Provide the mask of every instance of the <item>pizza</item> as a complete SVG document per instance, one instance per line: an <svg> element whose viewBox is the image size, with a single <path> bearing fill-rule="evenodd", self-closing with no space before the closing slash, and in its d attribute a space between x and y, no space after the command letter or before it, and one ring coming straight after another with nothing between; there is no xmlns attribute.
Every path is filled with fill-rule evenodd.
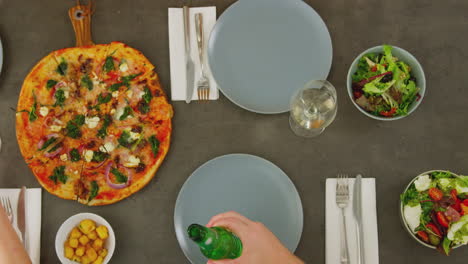
<svg viewBox="0 0 468 264"><path fill-rule="evenodd" d="M154 67L142 53L120 42L106 44L62 49L51 53L36 64L24 81L19 97L16 118L16 132L20 150L28 165L41 185L49 192L64 199L74 200L87 205L104 205L114 203L127 197L141 189L152 179L169 150L172 127L171 122L173 111L161 86Z"/></svg>

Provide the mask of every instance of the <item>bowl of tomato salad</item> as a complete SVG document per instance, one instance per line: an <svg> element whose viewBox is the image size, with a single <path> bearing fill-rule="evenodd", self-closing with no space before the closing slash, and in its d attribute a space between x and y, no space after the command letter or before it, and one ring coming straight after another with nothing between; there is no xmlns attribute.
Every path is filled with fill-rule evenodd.
<svg viewBox="0 0 468 264"><path fill-rule="evenodd" d="M468 176L458 175L449 171L441 170L431 170L423 173L414 178L408 185L400 197L400 211L402 222L406 230L416 241L425 246L437 250L446 255L449 255L452 249L468 244Z"/></svg>
<svg viewBox="0 0 468 264"><path fill-rule="evenodd" d="M385 45L381 45L369 49L363 52L353 61L348 72L347 79L347 88L350 98L357 109L367 116L378 120L387 121L398 120L414 112L421 103L425 93L426 84L425 75L422 67L416 58L406 50L395 46Z"/></svg>

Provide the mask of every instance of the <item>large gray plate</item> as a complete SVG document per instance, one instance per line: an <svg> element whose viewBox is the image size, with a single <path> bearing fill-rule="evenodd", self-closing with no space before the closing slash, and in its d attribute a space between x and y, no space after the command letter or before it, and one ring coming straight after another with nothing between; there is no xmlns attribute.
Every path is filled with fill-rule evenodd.
<svg viewBox="0 0 468 264"><path fill-rule="evenodd" d="M187 227L193 223L206 224L213 215L232 210L236 211L255 221L259 221L265 224L282 242L289 250L294 251L299 243L303 226L303 214L301 201L296 189L290 179L282 170L272 163L259 157L245 154L231 154L216 158L207 162L194 171L183 186L177 198L174 216L176 235L183 252L190 261L195 264L205 264L207 260L201 253L197 245L189 240L186 234Z"/></svg>
<svg viewBox="0 0 468 264"><path fill-rule="evenodd" d="M210 68L220 90L233 102L241 107L254 112L269 114L280 113L289 111L289 104L292 94L311 80L326 79L330 70L332 59L332 45L330 35L324 22L315 10L301 0L239 0L227 9L220 17L211 34L208 45L208 56Z"/></svg>
<svg viewBox="0 0 468 264"><path fill-rule="evenodd" d="M1 73L3 62L3 49L1 39L0 40L0 73ZM1 141L0 144L1 146Z"/></svg>

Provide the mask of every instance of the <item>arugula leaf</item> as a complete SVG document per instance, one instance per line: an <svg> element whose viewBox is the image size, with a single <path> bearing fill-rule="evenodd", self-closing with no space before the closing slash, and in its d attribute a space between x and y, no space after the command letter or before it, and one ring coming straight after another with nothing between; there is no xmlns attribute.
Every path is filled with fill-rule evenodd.
<svg viewBox="0 0 468 264"><path fill-rule="evenodd" d="M93 83L92 81L88 75L84 75L81 79L81 86L86 87L89 91L93 90Z"/></svg>
<svg viewBox="0 0 468 264"><path fill-rule="evenodd" d="M46 140L41 148L39 148L39 152L40 151L44 150L56 141L57 139L56 137L52 137Z"/></svg>
<svg viewBox="0 0 468 264"><path fill-rule="evenodd" d="M120 87L123 86L124 86L124 84L120 82L121 83L116 83L111 85L109 88L109 90L113 92L119 90Z"/></svg>
<svg viewBox="0 0 468 264"><path fill-rule="evenodd" d="M435 178L436 179L447 178L451 178L454 176L449 172L434 172L430 174L432 175L431 176Z"/></svg>
<svg viewBox="0 0 468 264"><path fill-rule="evenodd" d="M107 135L107 130L108 126L112 123L112 119L111 115L107 114L103 117L103 123L102 127L98 130L98 134L97 132L98 137L103 138Z"/></svg>
<svg viewBox="0 0 468 264"><path fill-rule="evenodd" d="M71 161L74 162L80 161L81 159L81 157L78 150L79 149L73 148L70 152Z"/></svg>
<svg viewBox="0 0 468 264"><path fill-rule="evenodd" d="M155 156L157 155L159 150L159 146L160 142L159 141L156 137L157 136L153 135L149 137L148 140L150 143L153 155Z"/></svg>
<svg viewBox="0 0 468 264"><path fill-rule="evenodd" d="M119 118L119 120L125 120L128 116L132 115L133 111L131 107L130 106L126 106L123 111L122 115Z"/></svg>
<svg viewBox="0 0 468 264"><path fill-rule="evenodd" d="M65 99L65 94L64 90L60 89L58 89L55 93L54 98L55 96L56 101L54 105L55 106L63 106L64 102L66 98Z"/></svg>
<svg viewBox="0 0 468 264"><path fill-rule="evenodd" d="M110 102L110 101L112 97L110 93L101 93L100 95L99 93L97 100L98 98L98 105Z"/></svg>
<svg viewBox="0 0 468 264"><path fill-rule="evenodd" d="M49 79L46 84L46 88L49 90L53 87L59 82L55 81L57 80Z"/></svg>
<svg viewBox="0 0 468 264"><path fill-rule="evenodd" d="M117 169L115 168L111 168L110 172L115 176L117 182L120 183L126 183L128 179L128 177L126 176Z"/></svg>
<svg viewBox="0 0 468 264"><path fill-rule="evenodd" d="M48 178L53 181L56 185L58 182L62 182L64 184L67 182L68 176L64 174L65 170L65 166L61 165L63 166L59 166L55 168L54 167L53 174Z"/></svg>
<svg viewBox="0 0 468 264"><path fill-rule="evenodd" d="M96 162L101 162L108 158L109 156L109 154L104 152L98 151L94 151L93 157L91 161Z"/></svg>
<svg viewBox="0 0 468 264"><path fill-rule="evenodd" d="M110 71L115 70L114 61L113 57L111 56L107 56L105 60L105 62L103 66L103 68L106 73Z"/></svg>
<svg viewBox="0 0 468 264"><path fill-rule="evenodd" d="M51 153L55 151L59 148L63 146L63 144L61 143L59 143L57 144L47 151L47 153Z"/></svg>
<svg viewBox="0 0 468 264"><path fill-rule="evenodd" d="M88 202L95 198L97 195L99 191L99 186L96 181L92 181L91 184L90 197L89 195Z"/></svg>
<svg viewBox="0 0 468 264"><path fill-rule="evenodd" d="M36 113L36 109L37 105L36 99L35 98L34 103L32 107L30 112L29 113L29 120L30 122L34 122L38 117Z"/></svg>
<svg viewBox="0 0 468 264"><path fill-rule="evenodd" d="M66 129L66 136L76 139L81 137L82 133L81 134L80 128L84 123L85 122L85 118L84 115L76 115L75 118L67 122Z"/></svg>
<svg viewBox="0 0 468 264"><path fill-rule="evenodd" d="M352 75L352 81L355 82L359 82L359 81L367 79L377 75L380 74L378 71L372 72L369 65L367 62L366 58L372 60L373 62L377 55L374 53L370 53L363 56L362 56L358 62L357 68L356 72Z"/></svg>
<svg viewBox="0 0 468 264"><path fill-rule="evenodd" d="M121 135L118 139L118 143L122 146L127 148L131 148L131 147L136 140L132 140L130 137L130 134L127 130L123 131Z"/></svg>
<svg viewBox="0 0 468 264"><path fill-rule="evenodd" d="M126 85L127 86L129 86L130 81L134 79L143 73L138 73L136 74L132 74L127 76L123 76L122 79L122 83Z"/></svg>
<svg viewBox="0 0 468 264"><path fill-rule="evenodd" d="M64 58L63 57L61 61L57 67L56 72L63 76L65 76L67 72L68 66L68 65Z"/></svg>
<svg viewBox="0 0 468 264"><path fill-rule="evenodd" d="M144 93L142 97L142 98L146 103L150 103L150 102L153 97L150 90L146 85L144 88Z"/></svg>
<svg viewBox="0 0 468 264"><path fill-rule="evenodd" d="M451 245L452 241L451 241L446 237L445 237L442 243L442 247L444 251L447 256L450 254L451 249Z"/></svg>

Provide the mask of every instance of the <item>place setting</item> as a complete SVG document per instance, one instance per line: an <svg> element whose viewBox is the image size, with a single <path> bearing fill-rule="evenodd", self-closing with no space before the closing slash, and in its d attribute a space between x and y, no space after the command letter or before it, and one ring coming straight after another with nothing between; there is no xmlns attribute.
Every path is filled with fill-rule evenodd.
<svg viewBox="0 0 468 264"><path fill-rule="evenodd" d="M195 165L171 195L171 212L158 212L163 216L170 214L170 225L138 228L139 232L152 232L157 229L171 230L187 263L201 264L230 259L240 264L247 263L258 241L270 245L281 263L305 263L294 255L312 222L310 216L325 219L319 231L324 234L324 241L315 241L324 245L324 263L329 264L379 264L383 245L379 227L378 195L385 187L378 175L354 174L344 171L334 176L335 168L319 172L322 178L311 179L323 192L321 199L313 202L324 204L323 212L311 212L306 201L308 186L297 185L298 178L315 176L313 172L304 170L298 175L283 168L274 156L262 157L253 146L241 154L226 149L224 154L211 155L198 165L171 155L173 131L178 128L173 116L187 114L177 108L186 104L209 104L223 96L247 113L255 113L259 119L282 114L289 133L309 147L326 135L347 100L372 124L396 122L415 113L423 103L426 95L426 75L419 60L406 49L385 43L372 47L365 47L349 61L344 87L335 86L328 78L333 60L332 32L314 7L301 0L238 0L220 14L218 6L168 6L167 13L168 65L154 65L140 49L137 40L130 46L123 40L98 45L93 38L91 18L98 15L96 1L77 1L67 12L77 41L74 46L49 51L38 61L33 63L21 86L15 111L16 135L19 152L41 188L0 188L0 202L9 224L33 264L40 263L45 246L41 234L48 213L44 211L43 196L57 195L60 203L79 203L80 214L62 215L66 220L58 226L47 226L48 230L56 230L53 243L57 263L101 264L118 262L124 246L116 238L123 238L125 217L114 223L120 227L113 229L113 219L103 217L130 196L135 204L142 196L152 198L150 191L139 192L158 177L175 177L165 164L177 160L179 166ZM431 170L415 175L399 193L391 193L401 221L401 233L408 233L407 239L447 257L468 243L468 177L446 170ZM168 76L158 76L158 69L169 66ZM223 215L228 215L225 225L217 225ZM0 40L0 73L3 60L2 44ZM177 131L182 135L190 135L191 131ZM163 88L164 78L171 84ZM200 147L195 140L192 147ZM349 98L340 98L344 92Z"/></svg>

